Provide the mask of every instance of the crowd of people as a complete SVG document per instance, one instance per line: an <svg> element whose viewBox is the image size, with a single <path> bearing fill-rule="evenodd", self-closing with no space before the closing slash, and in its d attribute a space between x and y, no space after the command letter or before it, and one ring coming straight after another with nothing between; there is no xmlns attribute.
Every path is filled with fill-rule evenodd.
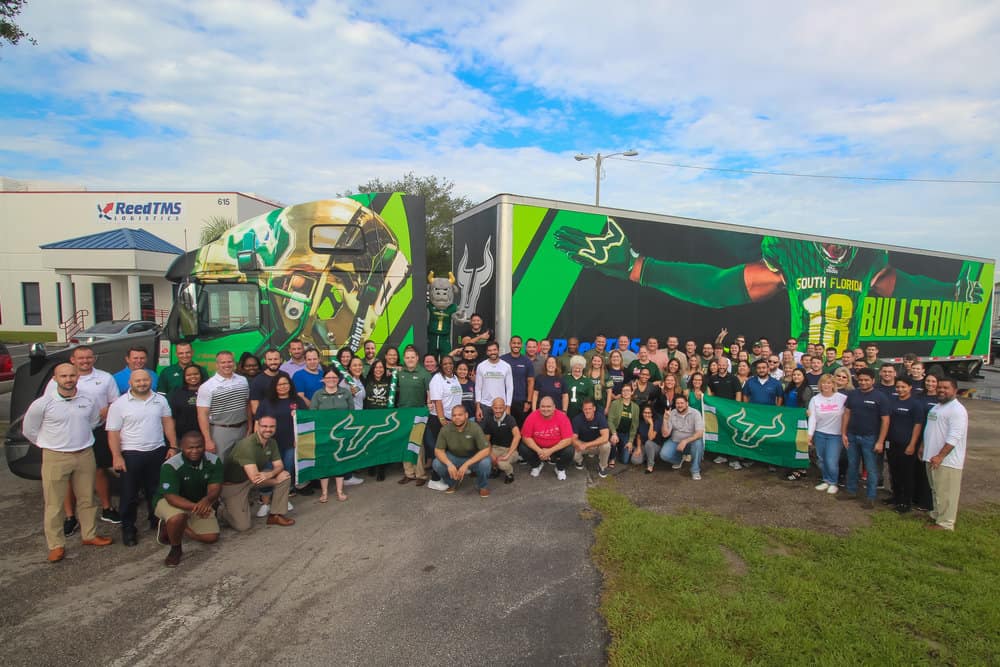
<svg viewBox="0 0 1000 667"><path fill-rule="evenodd" d="M560 482L594 456L599 478L617 466L633 465L651 475L660 461L679 471L688 463L691 480L701 480L705 458L705 396L807 410L810 448L820 477L816 490L873 508L887 459L891 493L883 500L904 515L914 509L927 511L933 529L954 530L965 452L967 416L953 379L929 374L912 354L898 366L880 361L877 345L842 352L789 338L779 352L764 338L750 343L740 335L727 345L725 328L712 343L651 338L637 347L627 335L610 341L602 334L586 345L571 336L557 355L550 341L510 337L505 354L479 315L473 315L456 348L439 358L408 345L403 351L366 341L358 354L344 347L324 365L319 351L293 339L286 353L270 348L261 358L249 353L218 352L213 375L195 363L190 343L175 344L177 363L155 372L147 367L147 351L137 346L128 351L123 369L113 375L96 368L93 348L75 346L68 362L57 366L43 396L31 404L23 419L23 434L43 450L44 526L50 563L64 559L67 538L80 530L83 545L106 546L113 540L96 534L97 520L119 525L124 546L138 544L140 499L150 529L169 550L165 565L179 565L184 537L209 544L219 539L219 517L238 532L252 528L254 515L275 526L293 526L291 497L318 495L322 504L330 499L329 479L304 484L295 476L296 410L352 410L426 407L429 413L424 444L416 463L404 463L399 482L453 494L472 475L481 498L489 498L491 479L513 484L519 464L537 478L549 463ZM363 483L365 473L384 482L386 465L334 478L334 498L347 501L346 487ZM741 470L753 460L715 456L714 463ZM120 508L113 508L110 477L120 476ZM780 471L789 481L805 477L807 470Z"/></svg>

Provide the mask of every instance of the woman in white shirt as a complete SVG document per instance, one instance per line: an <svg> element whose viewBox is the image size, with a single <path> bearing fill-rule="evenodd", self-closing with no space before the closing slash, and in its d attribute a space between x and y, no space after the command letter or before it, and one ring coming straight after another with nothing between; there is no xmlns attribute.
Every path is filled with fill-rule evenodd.
<svg viewBox="0 0 1000 667"><path fill-rule="evenodd" d="M819 394L814 395L809 402L807 410L809 443L815 448L819 459L823 481L814 488L819 491L825 491L831 495L837 493L838 488L837 483L838 478L840 454L843 449L843 442L841 426L847 396L836 391L835 379L829 374L823 374L818 381Z"/></svg>

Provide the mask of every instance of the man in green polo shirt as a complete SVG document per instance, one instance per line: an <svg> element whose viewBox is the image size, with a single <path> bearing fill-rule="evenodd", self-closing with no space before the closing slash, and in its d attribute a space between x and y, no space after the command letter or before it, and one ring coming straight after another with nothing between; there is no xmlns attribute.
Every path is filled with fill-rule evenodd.
<svg viewBox="0 0 1000 667"><path fill-rule="evenodd" d="M208 376L204 368L192 362L193 356L193 348L189 342L177 342L175 346L175 352L178 362L166 367L159 373L158 392L167 396L175 390L184 386L184 370L188 367L193 365L200 370L202 383L206 380Z"/></svg>
<svg viewBox="0 0 1000 667"><path fill-rule="evenodd" d="M449 486L445 494L453 494L468 472L475 469L480 498L487 498L490 494L488 486L492 466L491 455L492 449L481 428L474 422L468 421L468 414L464 406L458 405L452 408L451 421L442 427L437 438L433 468Z"/></svg>
<svg viewBox="0 0 1000 667"><path fill-rule="evenodd" d="M164 562L167 567L176 567L181 560L183 535L206 544L216 543L220 531L213 507L221 492L223 477L223 463L215 454L206 452L203 436L197 431L191 431L183 435L179 443L179 451L164 462L160 470L160 484L154 501L155 515L160 519L158 537L160 544L170 544L170 550Z"/></svg>
<svg viewBox="0 0 1000 667"><path fill-rule="evenodd" d="M254 487L270 490L272 497L267 525L290 526L296 522L284 516L287 511L291 476L284 468L275 435L277 424L276 418L272 416L261 416L256 420L254 433L234 444L226 455L224 466L221 515L237 531L247 531L252 525L250 511L250 492Z"/></svg>
<svg viewBox="0 0 1000 667"><path fill-rule="evenodd" d="M419 362L419 357L415 347L408 345L403 351L403 366L396 371L397 377L397 408L417 408L427 406L431 375ZM427 480L423 446L419 450L417 463L403 462L403 477L399 480L398 484L406 484L412 481L416 481L416 486L423 486Z"/></svg>

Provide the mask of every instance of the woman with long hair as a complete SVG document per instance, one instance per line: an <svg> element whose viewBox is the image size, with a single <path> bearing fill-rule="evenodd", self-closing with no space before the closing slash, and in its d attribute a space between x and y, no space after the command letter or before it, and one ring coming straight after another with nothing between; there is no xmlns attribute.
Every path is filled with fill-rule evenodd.
<svg viewBox="0 0 1000 667"><path fill-rule="evenodd" d="M366 396L364 369L363 361L356 356L352 356L347 367L348 372L344 380L353 397L355 410L363 409Z"/></svg>
<svg viewBox="0 0 1000 667"><path fill-rule="evenodd" d="M383 359L375 358L371 364L365 383L365 396L363 404L364 409L389 409L395 407L394 384L392 377L387 372ZM374 466L376 481L385 481L386 464Z"/></svg>
<svg viewBox="0 0 1000 667"><path fill-rule="evenodd" d="M663 378L662 385L649 402L658 416L663 416L673 409L675 397L683 394L683 388L678 384L676 376L668 375Z"/></svg>
<svg viewBox="0 0 1000 667"><path fill-rule="evenodd" d="M545 359L543 374L535 377L534 390L532 400L532 411L537 410L542 399L546 397L552 398L557 406L561 406L564 383L563 377L560 373L557 358L550 356Z"/></svg>
<svg viewBox="0 0 1000 667"><path fill-rule="evenodd" d="M836 494L838 489L839 463L843 451L842 420L847 396L837 391L834 377L829 374L823 374L818 381L819 393L812 396L807 405L809 444L815 449L822 474L822 481L814 488L818 491L825 491L829 494ZM805 381L803 370L797 368L794 373L801 376Z"/></svg>
<svg viewBox="0 0 1000 667"><path fill-rule="evenodd" d="M385 364L387 372L390 374L394 374L401 367L400 358L400 354L397 348L393 347L388 347L383 349L382 358Z"/></svg>
<svg viewBox="0 0 1000 667"><path fill-rule="evenodd" d="M688 399L689 407L699 412L703 412L704 397L711 394L710 388L705 384L705 376L702 372L698 371L691 374L685 394Z"/></svg>
<svg viewBox="0 0 1000 667"><path fill-rule="evenodd" d="M462 403L468 414L469 421L475 421L475 409L476 405L475 386L475 382L471 374L471 364L463 360L458 362L455 366L455 374L462 389Z"/></svg>
<svg viewBox="0 0 1000 667"><path fill-rule="evenodd" d="M803 369L795 367L792 371L789 382L784 393L784 406L791 408L805 408L815 393L808 383Z"/></svg>
<svg viewBox="0 0 1000 667"><path fill-rule="evenodd" d="M276 419L276 430L274 438L277 442L283 465L292 477L292 483L289 495L294 496L300 494L306 496L313 494L313 490L307 486L300 488L296 486L295 453L295 414L298 409L306 409L305 402L298 396L293 382L287 375L279 374L272 379L268 394L258 405L255 420L265 415ZM262 506L257 513L259 517L266 516L269 510L270 496L262 496Z"/></svg>
<svg viewBox="0 0 1000 667"><path fill-rule="evenodd" d="M616 349L610 352L608 356L608 361L605 372L611 383L611 387L610 392L612 400L621 396L621 391L622 387L625 383L625 367L623 357L620 350Z"/></svg>
<svg viewBox="0 0 1000 667"><path fill-rule="evenodd" d="M611 393L611 384L606 376L603 357L599 354L594 354L590 361L587 372L587 377L592 381L594 394L593 399L597 408L607 415L612 400Z"/></svg>
<svg viewBox="0 0 1000 667"><path fill-rule="evenodd" d="M197 415L196 399L198 389L202 383L201 369L193 364L185 368L183 374L183 386L176 389L168 396L168 401L175 423L176 434L179 442L181 436L190 431L200 431Z"/></svg>
<svg viewBox="0 0 1000 667"><path fill-rule="evenodd" d="M662 433L662 419L656 415L651 406L644 406L640 414L640 422L633 448L632 457L633 462L644 459L646 475L652 473L660 450L664 441Z"/></svg>

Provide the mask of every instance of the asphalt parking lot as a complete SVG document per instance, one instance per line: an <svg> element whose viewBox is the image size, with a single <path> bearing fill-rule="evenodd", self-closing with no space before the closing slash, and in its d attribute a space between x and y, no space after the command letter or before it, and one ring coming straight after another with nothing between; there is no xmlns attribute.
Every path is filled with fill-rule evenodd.
<svg viewBox="0 0 1000 667"><path fill-rule="evenodd" d="M250 532L238 534L226 528L218 545L186 545L184 560L176 570L162 566L167 549L156 544L152 531L141 533L139 547L125 548L110 524L100 524L99 533L114 536L116 543L107 548L80 547L78 534L68 539L67 560L54 565L46 563L40 483L16 478L5 467L0 473L0 540L5 546L0 569L0 626L8 640L0 643L0 665L299 664L390 665L466 663L488 665L604 665L606 636L599 614L600 576L590 560L593 520L585 502L586 474L571 469L568 482L557 482L550 468L538 479L529 478L523 466L514 485L494 485L491 498L480 500L470 479L454 497L390 480L349 488L350 500L319 505L315 497L295 498L295 527L266 526L259 518Z"/></svg>

